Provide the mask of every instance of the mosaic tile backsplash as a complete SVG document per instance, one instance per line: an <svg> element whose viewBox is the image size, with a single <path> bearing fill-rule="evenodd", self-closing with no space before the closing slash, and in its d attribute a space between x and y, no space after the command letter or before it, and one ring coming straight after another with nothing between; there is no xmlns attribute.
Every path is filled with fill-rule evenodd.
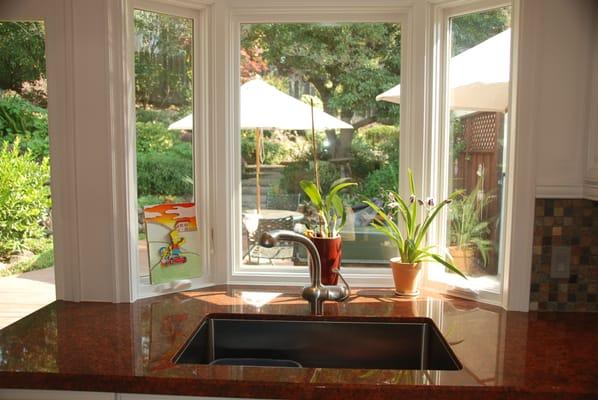
<svg viewBox="0 0 598 400"><path fill-rule="evenodd" d="M530 310L549 311L598 311L598 202L579 199L536 199L535 211L534 241L532 267L530 303ZM558 247L570 255L569 278L551 278L551 268L553 250Z"/></svg>

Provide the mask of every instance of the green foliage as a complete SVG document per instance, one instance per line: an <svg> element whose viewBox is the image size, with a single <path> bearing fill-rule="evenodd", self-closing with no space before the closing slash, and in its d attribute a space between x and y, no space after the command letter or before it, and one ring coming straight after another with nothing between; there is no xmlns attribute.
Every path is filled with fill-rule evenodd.
<svg viewBox="0 0 598 400"><path fill-rule="evenodd" d="M182 143L174 145L168 152L157 152L139 153L137 157L137 174L138 196L157 195L188 196L192 196L192 186L185 177L193 176L193 168L192 149L189 144Z"/></svg>
<svg viewBox="0 0 598 400"><path fill-rule="evenodd" d="M45 55L45 31L43 22L6 22L0 22L0 67L0 89L20 90L23 82L37 80L46 76Z"/></svg>
<svg viewBox="0 0 598 400"><path fill-rule="evenodd" d="M359 23L313 24L296 23L286 24L275 23L244 25L242 33L242 47L247 48L257 47L263 49L262 57L279 76L298 76L304 81L310 83L317 91L326 111L334 115L340 115L344 121L350 121L355 116L369 116L365 118L370 122L382 119L398 122L398 106L375 101L376 95L397 84L400 79L400 46L401 34L400 25L387 23ZM353 121L359 127L363 121ZM332 148L333 155L338 156Z"/></svg>
<svg viewBox="0 0 598 400"><path fill-rule="evenodd" d="M390 163L369 173L360 185L356 194L370 198L381 198L388 190L398 192L398 181L399 171L398 164L394 163Z"/></svg>
<svg viewBox="0 0 598 400"><path fill-rule="evenodd" d="M462 153L466 151L467 145L464 134L464 125L462 119L458 117L451 111L450 122L451 144L450 148L451 160L458 160Z"/></svg>
<svg viewBox="0 0 598 400"><path fill-rule="evenodd" d="M52 240L48 238L45 238L40 240L30 241L35 243L28 249L37 254L32 257L24 261L19 262L3 270L0 270L0 277L13 275L51 267L54 265L54 254Z"/></svg>
<svg viewBox="0 0 598 400"><path fill-rule="evenodd" d="M282 177L279 183L281 191L290 194L302 193L298 183L303 180L308 180L313 179L314 175L313 162L305 160L300 160L286 165L282 172ZM320 183L321 187L324 192L329 191L333 182L340 178L340 173L338 167L331 163L326 161L318 160L319 167Z"/></svg>
<svg viewBox="0 0 598 400"><path fill-rule="evenodd" d="M143 107L137 107L135 113L136 111L136 122L150 122L161 123L166 126L167 126L179 119L191 113L190 107L176 108L170 108L162 109Z"/></svg>
<svg viewBox="0 0 598 400"><path fill-rule="evenodd" d="M363 201L377 213L377 218L370 224L373 228L386 236L397 249L401 258L401 262L406 263L438 262L454 272L465 278L462 272L451 262L432 251L433 246L427 246L426 235L433 221L444 207L450 203L459 193L453 193L449 198L437 204L431 199L425 201L417 199L412 171L408 170L408 175L410 190L410 198L406 202L396 191L387 191L387 203L383 207L379 207L370 200ZM417 211L423 207L422 214Z"/></svg>
<svg viewBox="0 0 598 400"><path fill-rule="evenodd" d="M173 147L173 146L177 140L178 133L167 129L167 126L159 122L136 122L136 146L138 154L140 153L155 152L164 152Z"/></svg>
<svg viewBox="0 0 598 400"><path fill-rule="evenodd" d="M49 155L48 128L48 119L46 110L32 104L18 95L13 93L0 96L0 139L13 143L19 138L20 148L24 151L29 149L35 159L40 160Z"/></svg>
<svg viewBox="0 0 598 400"><path fill-rule="evenodd" d="M337 237L344 226L346 222L346 212L344 203L340 195L341 191L357 185L355 182L351 182L349 178L341 178L332 183L327 194L323 194L313 181L301 180L300 185L305 194L307 195L318 214L318 229L316 235L317 237L332 238Z"/></svg>
<svg viewBox="0 0 598 400"><path fill-rule="evenodd" d="M449 239L451 245L461 248L471 247L477 250L486 265L489 253L492 249L492 243L488 238L490 233L489 222L482 217L487 206L494 200L494 196L490 196L481 192L481 180L479 180L475 188L468 194L462 192L456 197L449 208Z"/></svg>
<svg viewBox="0 0 598 400"><path fill-rule="evenodd" d="M49 182L49 165L46 157L38 164L30 152L23 153L19 151L20 144L18 138L12 145L5 141L0 150L0 257L4 257L13 252L25 249L25 244L28 240L43 238L46 233L42 223L48 215L51 204Z"/></svg>
<svg viewBox="0 0 598 400"><path fill-rule="evenodd" d="M290 153L286 146L281 143L270 141L272 140L262 140L263 152L263 164L279 164L287 159ZM246 163L255 164L256 160L256 156L255 149L256 151L255 132L251 131L246 131L241 137L241 154Z"/></svg>
<svg viewBox="0 0 598 400"><path fill-rule="evenodd" d="M137 50L135 54L135 68L136 80L135 85L137 101L145 105L152 104L162 108L167 105L187 106L191 104L192 90L193 44L193 31L192 20L144 10L135 10L134 14Z"/></svg>
<svg viewBox="0 0 598 400"><path fill-rule="evenodd" d="M510 7L504 7L486 11L462 15L451 19L452 44L452 56L455 56L468 49L504 31L510 26L511 14Z"/></svg>

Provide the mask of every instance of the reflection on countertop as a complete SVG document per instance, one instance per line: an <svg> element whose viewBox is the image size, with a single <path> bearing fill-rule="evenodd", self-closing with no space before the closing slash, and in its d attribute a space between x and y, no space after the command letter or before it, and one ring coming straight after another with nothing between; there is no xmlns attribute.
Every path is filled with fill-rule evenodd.
<svg viewBox="0 0 598 400"><path fill-rule="evenodd" d="M326 302L323 316L311 316L308 304L300 296L300 288L278 287L215 286L126 304L55 302L24 319L0 331L0 387L10 388L59 389L168 394L281 398L303 398L324 395L328 398L384 398L399 393L413 395L425 390L427 398L450 398L474 393L489 398L536 394L539 399L555 393L566 393L568 398L598 398L598 337L598 314L530 313L507 312L499 308L468 301L431 295L410 299L397 298L390 290L376 289L354 290L350 299L342 303ZM300 369L232 366L174 365L172 358L207 315L232 314L263 316L295 316L302 319L395 318L425 317L433 320L463 365L461 371L434 371L304 368Z"/></svg>

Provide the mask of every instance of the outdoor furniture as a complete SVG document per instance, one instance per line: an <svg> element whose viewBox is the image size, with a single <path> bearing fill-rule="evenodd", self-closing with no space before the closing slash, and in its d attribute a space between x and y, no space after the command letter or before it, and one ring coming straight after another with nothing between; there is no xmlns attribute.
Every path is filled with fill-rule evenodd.
<svg viewBox="0 0 598 400"><path fill-rule="evenodd" d="M259 219L256 231L252 233L248 233L248 249L243 258L247 257L250 263L253 258L257 258L258 265L261 258L266 258L271 264L273 259L296 259L296 253L294 244L286 242L279 242L277 246L269 248L265 247L259 245L259 240L263 233L279 229L288 230L292 231L295 223L293 215L288 215L280 218L261 218Z"/></svg>

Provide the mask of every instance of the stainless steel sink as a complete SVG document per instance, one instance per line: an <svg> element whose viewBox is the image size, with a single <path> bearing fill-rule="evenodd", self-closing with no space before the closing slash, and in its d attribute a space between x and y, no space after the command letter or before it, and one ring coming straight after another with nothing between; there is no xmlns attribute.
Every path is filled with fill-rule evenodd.
<svg viewBox="0 0 598 400"><path fill-rule="evenodd" d="M424 318L388 321L369 318L365 321L327 320L309 320L223 316L215 316L205 319L173 361L179 364L219 364L257 366L341 368L457 370L462 368L460 363L432 321Z"/></svg>

